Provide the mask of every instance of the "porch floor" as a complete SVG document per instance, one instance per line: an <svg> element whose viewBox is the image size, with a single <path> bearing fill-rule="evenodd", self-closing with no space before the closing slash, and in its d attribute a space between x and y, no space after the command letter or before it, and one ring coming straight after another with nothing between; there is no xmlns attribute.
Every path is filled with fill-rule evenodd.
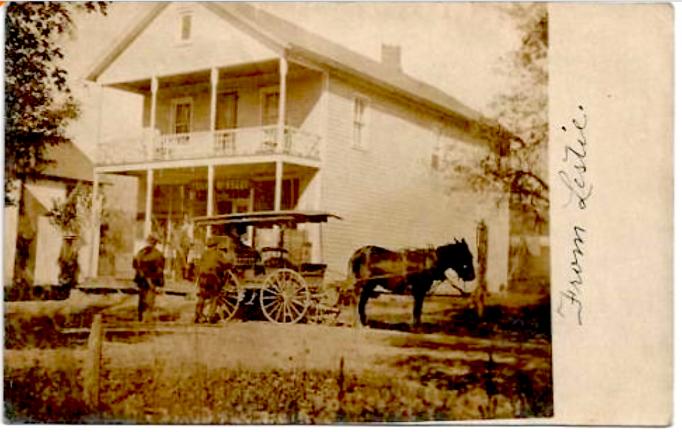
<svg viewBox="0 0 682 432"><path fill-rule="evenodd" d="M108 276L99 276L101 277L89 278L77 286L77 289L87 293L96 294L124 293L129 294L135 294L139 291L136 285L131 278L120 278ZM162 292L165 294L183 296L194 295L196 291L195 283L185 280L178 281L172 280L166 282Z"/></svg>

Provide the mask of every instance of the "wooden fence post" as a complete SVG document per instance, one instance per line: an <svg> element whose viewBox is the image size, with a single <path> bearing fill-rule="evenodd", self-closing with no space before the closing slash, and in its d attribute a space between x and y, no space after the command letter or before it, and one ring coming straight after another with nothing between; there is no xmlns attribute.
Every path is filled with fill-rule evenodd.
<svg viewBox="0 0 682 432"><path fill-rule="evenodd" d="M84 389L85 401L87 405L91 410L95 411L99 409L100 371L101 366L102 342L103 337L102 318L100 314L94 316L88 341L88 352L85 360L84 371L85 375L84 380Z"/></svg>
<svg viewBox="0 0 682 432"><path fill-rule="evenodd" d="M477 314L479 318L483 317L485 305L485 298L487 291L487 283L486 279L487 275L488 238L488 227L484 220L482 220L478 223L477 230L477 244L478 284L474 299Z"/></svg>

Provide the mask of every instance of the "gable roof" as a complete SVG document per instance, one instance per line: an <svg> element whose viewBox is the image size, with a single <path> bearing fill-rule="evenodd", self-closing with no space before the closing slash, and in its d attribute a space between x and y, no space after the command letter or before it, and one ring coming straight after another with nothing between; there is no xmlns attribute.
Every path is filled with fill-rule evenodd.
<svg viewBox="0 0 682 432"><path fill-rule="evenodd" d="M286 42L288 51L308 57L334 68L359 77L366 79L391 91L397 91L421 102L439 109L449 111L457 115L476 120L483 119L482 115L441 90L435 87L418 80L394 68L355 52L345 47L306 30L290 22L263 10L243 3L214 3L214 5L236 16L251 23L257 28L267 29L268 33L275 36L278 40Z"/></svg>
<svg viewBox="0 0 682 432"><path fill-rule="evenodd" d="M261 9L248 4L235 2L205 2L203 5L225 19L235 19L249 29L254 31L262 38L288 52L323 64L331 68L368 81L387 90L401 95L437 110L459 117L479 122L488 123L482 114L468 107L442 90L418 80L400 71L346 48ZM86 78L94 82L160 13L169 3L156 3L145 12L133 26L114 43L109 51L97 61Z"/></svg>
<svg viewBox="0 0 682 432"><path fill-rule="evenodd" d="M93 182L93 163L79 148L70 142L67 142L59 145L47 147L46 158L55 161L46 167L42 174L51 177L64 179Z"/></svg>

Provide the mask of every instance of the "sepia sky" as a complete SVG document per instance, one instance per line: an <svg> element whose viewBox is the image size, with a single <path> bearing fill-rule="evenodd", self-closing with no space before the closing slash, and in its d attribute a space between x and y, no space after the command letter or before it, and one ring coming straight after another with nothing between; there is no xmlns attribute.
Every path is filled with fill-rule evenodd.
<svg viewBox="0 0 682 432"><path fill-rule="evenodd" d="M495 71L501 57L518 45L518 35L513 25L499 9L499 5L480 3L400 3L259 3L259 7L366 56L379 61L382 43L401 45L403 71L410 75L440 88L476 110L488 114L491 99L508 85L505 77ZM83 112L81 119L70 130L77 144L93 157L95 141L120 135L120 131L140 127L141 103L138 96L130 97L115 91L106 91L101 99L103 126L98 138L97 128L100 91L94 86L85 84L82 78L91 66L125 30L148 5L132 2L111 4L108 16L80 15L76 17L77 31L66 44L66 65L70 72L76 94L81 97ZM130 108L121 111L121 100Z"/></svg>

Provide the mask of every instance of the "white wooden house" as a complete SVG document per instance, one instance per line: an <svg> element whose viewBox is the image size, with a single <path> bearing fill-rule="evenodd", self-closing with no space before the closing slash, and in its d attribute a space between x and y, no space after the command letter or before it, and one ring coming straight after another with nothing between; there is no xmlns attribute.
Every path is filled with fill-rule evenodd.
<svg viewBox="0 0 682 432"><path fill-rule="evenodd" d="M507 208L480 197L461 184L453 190L453 179L444 179L437 167L446 153L465 162L474 154L490 151L490 144L474 136L482 117L442 91L407 75L401 71L399 47L385 45L380 62L358 54L248 3L148 3L146 12L106 51L87 76L92 82L144 96L141 130L131 131L127 138L97 143L95 178L107 172L137 177L138 181L139 240L159 221L159 225L188 216L256 210L300 209L328 211L342 216L344 220L304 229L313 260L328 263L332 276L345 277L348 259L355 249L369 243L393 248L438 245L464 236L475 254L476 222L485 218L490 230L488 285L493 290L506 283L509 221Z"/></svg>

